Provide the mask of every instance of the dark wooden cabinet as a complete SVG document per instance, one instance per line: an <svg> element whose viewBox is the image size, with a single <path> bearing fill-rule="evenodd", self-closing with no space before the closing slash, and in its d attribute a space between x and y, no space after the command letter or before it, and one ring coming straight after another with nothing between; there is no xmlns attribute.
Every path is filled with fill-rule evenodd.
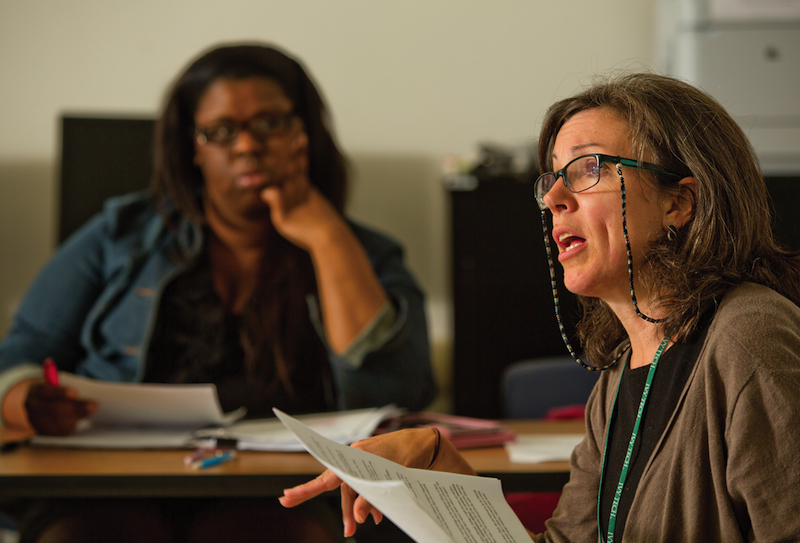
<svg viewBox="0 0 800 543"><path fill-rule="evenodd" d="M493 418L501 418L500 376L507 365L523 359L567 354L555 316L539 210L533 197L532 182L506 178L485 178L466 188L461 184L447 184L451 204L454 319L454 354L453 377L454 411L460 415ZM562 311L568 331L572 335L578 316L577 298L563 288L560 265L555 262Z"/></svg>
<svg viewBox="0 0 800 543"><path fill-rule="evenodd" d="M800 220L797 215L800 208L800 175L785 175L783 176L766 176L765 181L771 200L770 204L773 214L773 228L777 241L795 251L800 250Z"/></svg>

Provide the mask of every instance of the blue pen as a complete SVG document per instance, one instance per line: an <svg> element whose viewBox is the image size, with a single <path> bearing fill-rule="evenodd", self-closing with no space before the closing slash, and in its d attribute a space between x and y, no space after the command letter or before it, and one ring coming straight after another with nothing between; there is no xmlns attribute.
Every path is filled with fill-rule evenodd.
<svg viewBox="0 0 800 543"><path fill-rule="evenodd" d="M215 466L228 461L235 459L236 455L235 451L227 451L227 452L208 458L195 462L191 464L192 468L197 469L204 469Z"/></svg>
<svg viewBox="0 0 800 543"><path fill-rule="evenodd" d="M208 447L200 446L192 453L184 458L184 463L189 466L191 466L202 459L205 454L209 452L213 452L218 449L212 447ZM221 452L218 453L221 454Z"/></svg>

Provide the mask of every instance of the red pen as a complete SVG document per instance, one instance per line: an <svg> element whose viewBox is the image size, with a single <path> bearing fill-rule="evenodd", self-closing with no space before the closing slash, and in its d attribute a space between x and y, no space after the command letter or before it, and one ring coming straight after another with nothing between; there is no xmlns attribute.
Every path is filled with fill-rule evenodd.
<svg viewBox="0 0 800 543"><path fill-rule="evenodd" d="M44 378L46 383L52 386L60 386L59 382L58 371L53 359L48 357L44 362L43 367L43 372Z"/></svg>

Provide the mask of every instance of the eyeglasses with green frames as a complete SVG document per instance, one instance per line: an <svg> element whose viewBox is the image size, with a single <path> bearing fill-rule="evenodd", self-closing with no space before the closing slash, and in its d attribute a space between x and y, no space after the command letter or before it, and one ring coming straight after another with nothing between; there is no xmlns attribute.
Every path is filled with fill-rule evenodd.
<svg viewBox="0 0 800 543"><path fill-rule="evenodd" d="M555 172L547 172L540 175L534 185L534 196L541 211L548 209L543 199L556 183L560 177L568 189L574 193L586 191L597 184L605 170L603 166L607 164L620 164L627 167L666 175L681 178L681 175L665 171L653 164L620 157L602 154L586 154L578 157L569 162L565 167Z"/></svg>

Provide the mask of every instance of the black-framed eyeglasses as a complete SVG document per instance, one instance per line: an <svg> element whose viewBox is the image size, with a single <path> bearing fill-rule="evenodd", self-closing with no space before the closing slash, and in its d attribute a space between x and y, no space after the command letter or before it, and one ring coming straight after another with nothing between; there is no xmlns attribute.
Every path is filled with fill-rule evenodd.
<svg viewBox="0 0 800 543"><path fill-rule="evenodd" d="M243 122L225 121L209 126L199 126L195 128L195 136L198 142L202 145L210 143L227 146L233 143L242 130L247 130L252 137L262 142L271 137L285 135L288 131L295 115L292 111L281 115L262 115L256 116Z"/></svg>
<svg viewBox="0 0 800 543"><path fill-rule="evenodd" d="M672 176L678 178L683 177L672 172L668 172L653 164L620 157L596 153L579 156L571 161L563 168L555 172L547 172L540 175L534 185L534 196L541 211L548 209L544 201L544 197L553 187L560 177L571 192L576 193L583 192L598 184L604 172L609 171L602 166L606 164L620 164L627 167Z"/></svg>

